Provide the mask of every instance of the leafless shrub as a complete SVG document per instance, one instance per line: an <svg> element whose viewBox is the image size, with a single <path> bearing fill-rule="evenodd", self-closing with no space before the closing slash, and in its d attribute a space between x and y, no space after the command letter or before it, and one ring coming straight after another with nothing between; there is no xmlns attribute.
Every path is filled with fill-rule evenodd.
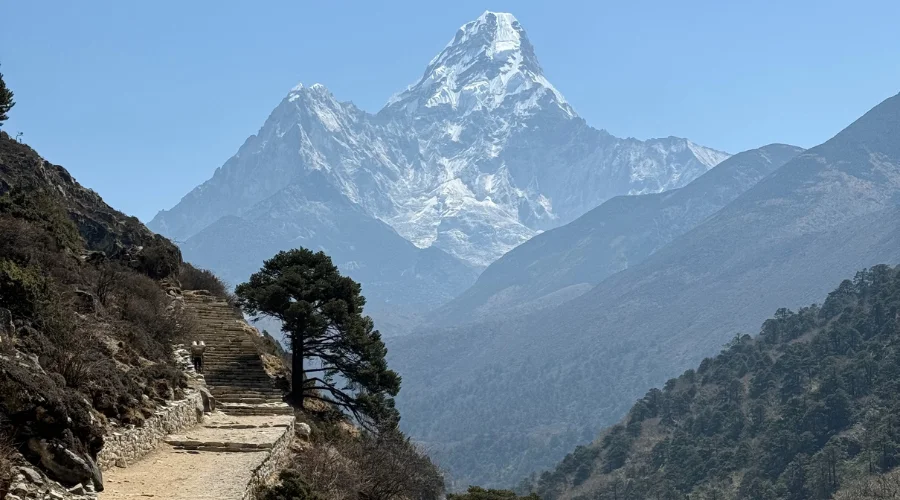
<svg viewBox="0 0 900 500"><path fill-rule="evenodd" d="M418 499L422 500L441 498L444 488L443 477L427 456L397 430L390 429L376 434L367 433L354 437L342 432L326 433L330 437L318 439L314 445L300 452L293 467L294 474L315 494L329 500L361 499L380 500Z"/></svg>
<svg viewBox="0 0 900 500"><path fill-rule="evenodd" d="M128 324L120 330L125 336L125 340L144 357L154 360L168 360L172 344L178 336L179 326L176 315L167 310L169 299L156 282L145 276L129 272L119 281L115 291L116 303L120 319Z"/></svg>
<svg viewBox="0 0 900 500"><path fill-rule="evenodd" d="M93 292L103 306L108 306L110 302L111 297L119 283L123 278L123 269L119 266L115 264L104 262L97 267L94 277L92 286Z"/></svg>
<svg viewBox="0 0 900 500"><path fill-rule="evenodd" d="M438 498L442 495L444 486L443 478L438 470L427 456L399 431L392 429L374 435L366 434L357 440L357 445L352 450L357 454L352 459L357 465L360 480L358 488L361 498L374 500L387 499L413 498L423 499Z"/></svg>
<svg viewBox="0 0 900 500"><path fill-rule="evenodd" d="M356 486L357 481L353 465L341 452L340 448L330 444L307 449L303 454L302 458L298 460L296 468L300 476L313 491L322 492L328 499L339 500L352 497L352 493Z"/></svg>
<svg viewBox="0 0 900 500"><path fill-rule="evenodd" d="M183 289L188 290L204 290L208 291L213 295L231 301L233 298L226 283L219 278L212 272L206 269L198 268L186 262L181 264L178 277Z"/></svg>

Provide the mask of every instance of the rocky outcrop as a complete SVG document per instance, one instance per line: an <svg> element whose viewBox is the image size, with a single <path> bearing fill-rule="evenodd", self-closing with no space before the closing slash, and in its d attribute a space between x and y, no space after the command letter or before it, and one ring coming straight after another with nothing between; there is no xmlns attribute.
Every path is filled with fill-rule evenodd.
<svg viewBox="0 0 900 500"><path fill-rule="evenodd" d="M137 218L128 216L108 206L97 193L80 185L64 167L48 162L29 146L11 139L5 134L0 139L0 196L8 194L12 197L27 197L38 215L50 219L41 199L47 199L62 207L68 217L75 225L78 234L59 235L61 239L74 246L80 238L86 250L95 253L94 258L104 258L113 259L126 264L134 269L155 279L160 279L176 274L182 261L180 249L167 239L154 233L145 227Z"/></svg>
<svg viewBox="0 0 900 500"><path fill-rule="evenodd" d="M9 355L0 355L0 394L5 395L0 402L0 413L7 419L4 423L16 429L16 438L25 445L20 449L30 463L42 465L52 479L70 487L83 482L102 489L102 481L92 458L103 445L102 428L88 403L43 370L36 357L27 356L19 351Z"/></svg>
<svg viewBox="0 0 900 500"><path fill-rule="evenodd" d="M39 469L28 466L21 465L13 468L13 479L4 500L93 500L97 498L92 485L79 485L69 488L65 488L55 481L51 479Z"/></svg>
<svg viewBox="0 0 900 500"><path fill-rule="evenodd" d="M39 457L39 463L61 484L68 487L73 487L79 485L89 484L97 491L103 491L103 482L102 475L95 462L88 456L74 452L55 440L32 438L27 441L28 449Z"/></svg>
<svg viewBox="0 0 900 500"><path fill-rule="evenodd" d="M199 389L200 397L201 395L202 401L203 411L206 413L210 413L216 411L216 399L207 388L204 387Z"/></svg>

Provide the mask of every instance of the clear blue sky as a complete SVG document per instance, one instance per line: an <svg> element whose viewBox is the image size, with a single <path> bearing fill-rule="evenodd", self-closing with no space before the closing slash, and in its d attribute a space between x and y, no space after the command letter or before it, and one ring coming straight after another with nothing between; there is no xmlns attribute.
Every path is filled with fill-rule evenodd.
<svg viewBox="0 0 900 500"><path fill-rule="evenodd" d="M18 102L4 130L25 132L25 139L50 161L64 165L84 184L95 189L113 206L147 221L211 175L262 122L295 83L324 83L337 97L374 112L394 93L419 77L428 61L450 40L458 27L488 10L513 12L526 29L548 78L590 124L619 136L643 138L677 135L733 153L775 141L810 146L822 142L877 103L900 91L900 2L893 0L830 1L826 0L754 1L691 0L673 1L382 1L235 1L9 0L1 2L0 63Z"/></svg>

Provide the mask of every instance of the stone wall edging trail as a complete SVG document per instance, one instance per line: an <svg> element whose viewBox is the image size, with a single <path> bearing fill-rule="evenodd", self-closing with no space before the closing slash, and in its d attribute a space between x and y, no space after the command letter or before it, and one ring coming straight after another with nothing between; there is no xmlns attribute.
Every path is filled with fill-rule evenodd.
<svg viewBox="0 0 900 500"><path fill-rule="evenodd" d="M114 467L127 467L154 450L161 444L167 435L176 433L199 424L202 420L203 414L203 405L201 392L194 390L188 390L184 399L171 402L166 406L157 410L154 415L147 419L142 426L120 431L114 431L104 436L104 445L97 457L97 466L104 471Z"/></svg>
<svg viewBox="0 0 900 500"><path fill-rule="evenodd" d="M268 456L259 466L254 469L251 478L246 487L242 500L259 500L259 494L263 487L271 484L279 472L286 468L291 456L291 451L295 438L295 425L296 421L292 421L283 434L274 444Z"/></svg>

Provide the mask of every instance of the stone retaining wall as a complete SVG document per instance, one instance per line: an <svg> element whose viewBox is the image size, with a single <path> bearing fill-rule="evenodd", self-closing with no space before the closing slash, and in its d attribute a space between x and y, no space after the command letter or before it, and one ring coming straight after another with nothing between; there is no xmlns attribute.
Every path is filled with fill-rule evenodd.
<svg viewBox="0 0 900 500"><path fill-rule="evenodd" d="M106 470L114 466L127 467L157 447L168 434L176 433L196 425L202 420L203 412L203 404L201 394L196 391L188 391L185 399L171 402L166 406L157 410L155 414L146 420L143 426L120 430L109 433L104 437L104 445L97 457L97 463L101 470Z"/></svg>
<svg viewBox="0 0 900 500"><path fill-rule="evenodd" d="M282 470L286 468L290 461L291 455L291 450L295 435L294 421L292 421L283 434L274 444L267 458L254 470L245 490L242 500L257 500L259 492L263 487L271 484L276 478L278 473Z"/></svg>

